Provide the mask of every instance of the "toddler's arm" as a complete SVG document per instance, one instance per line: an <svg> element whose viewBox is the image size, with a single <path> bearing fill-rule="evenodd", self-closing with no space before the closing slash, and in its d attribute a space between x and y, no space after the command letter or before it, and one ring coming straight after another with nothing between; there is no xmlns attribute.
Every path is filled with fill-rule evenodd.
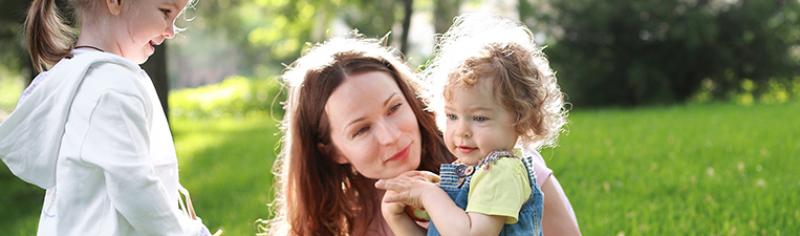
<svg viewBox="0 0 800 236"><path fill-rule="evenodd" d="M387 190L384 199L384 203L400 203L409 205L417 208L424 207L442 235L497 235L501 231L505 218L501 216L494 216L475 213L468 213L458 207L443 190L430 181L425 178L427 174L416 171L412 171L391 179L377 181L376 187ZM404 235L410 227L409 223L415 225L407 215L404 221L395 221L399 226L393 226L393 222L387 216L387 221L394 232L399 235Z"/></svg>

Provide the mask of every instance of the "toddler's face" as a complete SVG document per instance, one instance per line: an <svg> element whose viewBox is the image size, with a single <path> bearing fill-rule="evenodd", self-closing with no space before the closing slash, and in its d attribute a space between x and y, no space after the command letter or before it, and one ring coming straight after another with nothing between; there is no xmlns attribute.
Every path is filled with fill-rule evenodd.
<svg viewBox="0 0 800 236"><path fill-rule="evenodd" d="M494 150L509 150L513 148L519 136L514 127L515 115L499 102L492 90L492 85L489 78L481 78L477 83L471 86L456 86L450 89L451 95L445 106L445 113L447 117L444 139L449 150L463 163L472 165L476 164Z"/></svg>

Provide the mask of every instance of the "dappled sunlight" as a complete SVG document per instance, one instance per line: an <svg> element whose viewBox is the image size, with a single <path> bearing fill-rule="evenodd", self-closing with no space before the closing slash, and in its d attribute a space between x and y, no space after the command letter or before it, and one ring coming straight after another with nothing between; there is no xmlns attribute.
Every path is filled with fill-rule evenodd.
<svg viewBox="0 0 800 236"><path fill-rule="evenodd" d="M194 119L180 118L172 120L177 152L179 157L182 183L190 190L198 213L211 229L223 228L226 235L254 235L257 227L252 223L260 219L265 219L272 216L266 205L271 202L273 190L271 168L277 148L277 143L279 139L276 122L264 113L253 113L243 117L225 117L210 119Z"/></svg>
<svg viewBox="0 0 800 236"><path fill-rule="evenodd" d="M255 235L258 221L275 214L268 206L274 192L272 168L282 137L278 127L284 112L282 106L287 94L279 79L289 65L313 44L357 31L367 37L386 40L382 43L395 48L414 69L428 68L438 41L459 13L475 12L499 14L527 25L555 71L570 109L566 131L560 136L557 147L543 149L541 153L567 193L585 235L779 235L800 232L800 183L797 172L800 161L800 26L800 1L685 0L657 1L617 1L417 0L407 8L404 1L386 0L362 1L336 0L199 0L190 12L191 21L179 23L187 30L166 42L166 63L166 79L153 72L157 91L169 91L169 118L178 158L182 183L191 191L196 210L212 231L222 227L227 235ZM32 79L22 31L29 1L0 0L0 92L0 123L11 114L25 86ZM0 227L6 235L35 235L44 191L22 181L0 163Z"/></svg>

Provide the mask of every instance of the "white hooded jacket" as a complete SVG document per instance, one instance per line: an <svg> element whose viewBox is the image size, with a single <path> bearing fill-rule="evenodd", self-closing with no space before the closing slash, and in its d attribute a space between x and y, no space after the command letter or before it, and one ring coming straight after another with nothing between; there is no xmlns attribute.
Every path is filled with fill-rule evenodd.
<svg viewBox="0 0 800 236"><path fill-rule="evenodd" d="M72 58L63 59L50 70L37 76L36 87L30 89L11 114L0 126L0 158L16 176L46 190L38 231L38 235L193 235L208 234L200 220L194 220L178 207L180 202L177 160L171 134L150 78L138 66L119 56L87 49L76 49Z"/></svg>

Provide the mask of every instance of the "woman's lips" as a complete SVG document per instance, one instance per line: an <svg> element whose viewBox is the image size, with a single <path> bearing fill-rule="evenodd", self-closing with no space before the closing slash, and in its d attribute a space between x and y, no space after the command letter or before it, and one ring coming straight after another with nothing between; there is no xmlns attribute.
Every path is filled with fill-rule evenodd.
<svg viewBox="0 0 800 236"><path fill-rule="evenodd" d="M410 144L395 154L390 158L385 161L386 162L393 161L397 161L407 159L407 158L409 155L409 150L411 145Z"/></svg>

